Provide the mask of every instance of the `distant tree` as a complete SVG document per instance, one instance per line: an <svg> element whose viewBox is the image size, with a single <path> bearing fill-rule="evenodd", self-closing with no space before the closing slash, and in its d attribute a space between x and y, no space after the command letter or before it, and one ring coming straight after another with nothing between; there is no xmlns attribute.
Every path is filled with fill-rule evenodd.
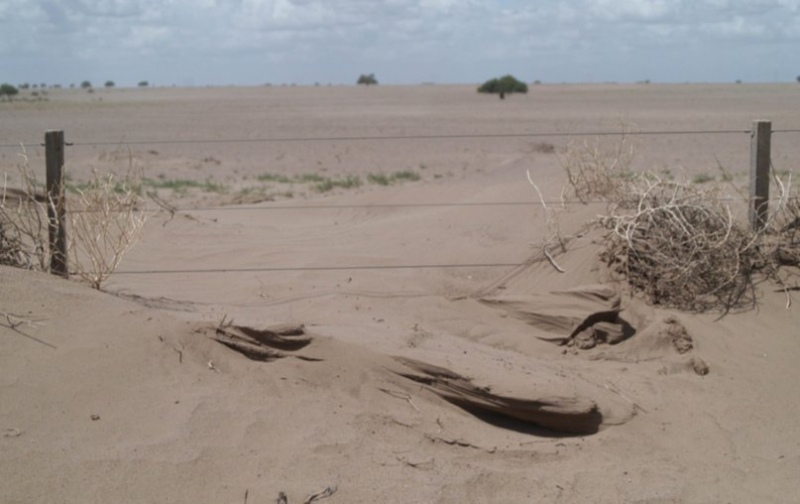
<svg viewBox="0 0 800 504"><path fill-rule="evenodd" d="M498 94L500 99L504 99L506 94L519 93L528 93L528 86L511 75L505 75L505 76L487 81L478 88L478 93L485 93Z"/></svg>
<svg viewBox="0 0 800 504"><path fill-rule="evenodd" d="M20 90L21 89L26 90L30 88L30 84L28 83L23 83L18 86Z"/></svg>
<svg viewBox="0 0 800 504"><path fill-rule="evenodd" d="M92 87L92 85L90 81L86 80L82 82L80 86L84 89L91 89Z"/></svg>
<svg viewBox="0 0 800 504"><path fill-rule="evenodd" d="M800 82L800 75L798 75L796 79L799 84Z"/></svg>
<svg viewBox="0 0 800 504"><path fill-rule="evenodd" d="M361 74L357 80L357 84L362 85L377 85L378 82L374 74Z"/></svg>
<svg viewBox="0 0 800 504"><path fill-rule="evenodd" d="M14 86L10 84L4 83L0 85L0 98L4 97L8 97L9 101L11 100L14 95L18 94L19 90Z"/></svg>
<svg viewBox="0 0 800 504"><path fill-rule="evenodd" d="M105 86L106 88L110 88L115 86L115 84L113 81L109 80L105 82Z"/></svg>
<svg viewBox="0 0 800 504"><path fill-rule="evenodd" d="M149 86L149 82L145 80L141 81L138 84L139 87L147 87Z"/></svg>

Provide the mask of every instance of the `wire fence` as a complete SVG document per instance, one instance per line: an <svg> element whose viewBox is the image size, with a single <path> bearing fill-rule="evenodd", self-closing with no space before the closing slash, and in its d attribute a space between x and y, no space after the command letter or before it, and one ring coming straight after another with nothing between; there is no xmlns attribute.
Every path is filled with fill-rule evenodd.
<svg viewBox="0 0 800 504"><path fill-rule="evenodd" d="M722 129L720 130L686 130L610 131L496 133L416 135L336 136L304 137L231 138L227 139L193 139L113 141L79 141L67 143L68 146L91 147L112 146L211 144L264 143L338 142L429 140L468 139L538 138L601 137L626 135L633 136L705 135L752 134L752 129ZM44 146L44 143L2 143L0 148L32 148ZM800 133L800 129L773 129L772 134L793 133Z"/></svg>
<svg viewBox="0 0 800 504"><path fill-rule="evenodd" d="M208 139L112 141L78 141L64 145L82 147L206 144L340 142L398 141L413 141L463 139L490 139L563 138L628 136L711 135L755 135L752 129L698 130L604 131L500 133L409 135L339 136ZM222 212L274 212L308 210L382 209L481 207L539 207L543 204L552 205L578 203L578 201L532 199L528 201L450 202L419 203L333 204L310 203L305 204L201 206L179 208L165 205L161 201L158 208L144 208L146 212L155 213L167 210L172 213L202 212L207 211ZM252 273L322 271L358 271L467 268L471 269L498 268L514 268L522 265L518 262L484 262L463 264L441 263L394 265L307 266L299 267L286 266L264 267L140 270L118 270L114 274L121 275L227 274L232 273ZM33 148L45 145L37 143L2 143L0 148ZM800 129L773 129L770 134L800 134ZM579 202L591 204L607 204L607 200L598 199ZM732 202L737 198L724 198Z"/></svg>

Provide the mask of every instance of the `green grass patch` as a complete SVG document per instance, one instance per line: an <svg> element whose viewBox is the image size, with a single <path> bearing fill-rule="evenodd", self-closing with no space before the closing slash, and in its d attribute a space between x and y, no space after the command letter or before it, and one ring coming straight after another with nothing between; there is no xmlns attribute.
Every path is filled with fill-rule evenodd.
<svg viewBox="0 0 800 504"><path fill-rule="evenodd" d="M316 191L322 193L330 191L336 188L348 189L360 187L362 184L360 177L354 176L348 176L343 178L328 178L316 183L312 188Z"/></svg>
<svg viewBox="0 0 800 504"><path fill-rule="evenodd" d="M701 184L713 181L714 181L716 177L703 173L695 175L692 179L693 184Z"/></svg>
<svg viewBox="0 0 800 504"><path fill-rule="evenodd" d="M409 181L417 181L421 178L419 174L411 170L405 170L392 173L393 174L388 175L381 173L368 175L367 179L370 183L383 186L387 186L398 182Z"/></svg>
<svg viewBox="0 0 800 504"><path fill-rule="evenodd" d="M367 179L370 183L383 186L388 186L391 182L390 177L384 174L368 174Z"/></svg>
<svg viewBox="0 0 800 504"><path fill-rule="evenodd" d="M393 174L392 177L394 180L401 181L417 181L421 178L419 174L413 171L409 170L403 170L405 171L400 171Z"/></svg>
<svg viewBox="0 0 800 504"><path fill-rule="evenodd" d="M302 183L323 183L331 179L328 179L318 174L312 173L307 173L296 177L296 181Z"/></svg>
<svg viewBox="0 0 800 504"><path fill-rule="evenodd" d="M146 178L142 180L142 186L152 189L159 189L170 190L177 194L181 195L185 194L191 189L195 189L203 192L226 193L230 190L226 185L215 181L211 178L201 181L186 179L168 179L160 177L157 179Z"/></svg>
<svg viewBox="0 0 800 504"><path fill-rule="evenodd" d="M261 182L271 182L287 184L295 181L296 180L284 175L266 173L257 176L257 180Z"/></svg>

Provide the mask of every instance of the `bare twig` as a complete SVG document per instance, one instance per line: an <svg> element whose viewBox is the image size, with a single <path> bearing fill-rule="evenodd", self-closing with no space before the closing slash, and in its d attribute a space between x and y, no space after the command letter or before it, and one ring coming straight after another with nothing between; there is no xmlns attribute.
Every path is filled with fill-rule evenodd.
<svg viewBox="0 0 800 504"><path fill-rule="evenodd" d="M334 494L338 490L337 486L329 486L320 492L311 495L305 500L303 504L310 504L319 500L329 497Z"/></svg>
<svg viewBox="0 0 800 504"><path fill-rule="evenodd" d="M543 252L545 256L553 267L558 271L561 273L565 273L566 271L558 265L554 259L548 251L546 246L543 246Z"/></svg>
<svg viewBox="0 0 800 504"><path fill-rule="evenodd" d="M18 316L4 311L1 315L6 319L6 323L0 322L0 326L6 327L18 334L26 338L53 349L57 349L58 347L24 332L20 328L20 326L28 326L35 329L39 327L42 323L31 319Z"/></svg>
<svg viewBox="0 0 800 504"><path fill-rule="evenodd" d="M383 388L379 388L379 390L393 397L405 400L418 412L421 412L417 407L412 400L410 395L390 390Z"/></svg>

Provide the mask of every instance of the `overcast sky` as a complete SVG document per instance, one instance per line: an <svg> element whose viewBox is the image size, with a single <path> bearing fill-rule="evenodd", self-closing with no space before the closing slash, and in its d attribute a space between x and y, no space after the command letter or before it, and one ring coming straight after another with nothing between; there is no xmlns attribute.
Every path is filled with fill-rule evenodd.
<svg viewBox="0 0 800 504"><path fill-rule="evenodd" d="M529 82L630 82L649 80L656 82L788 82L800 75L800 0L240 0L0 0L0 82L66 84L90 80L97 86L110 79L120 86L131 86L144 79L156 85L180 85L354 83L360 73L374 73L381 84L476 83L507 73Z"/></svg>

